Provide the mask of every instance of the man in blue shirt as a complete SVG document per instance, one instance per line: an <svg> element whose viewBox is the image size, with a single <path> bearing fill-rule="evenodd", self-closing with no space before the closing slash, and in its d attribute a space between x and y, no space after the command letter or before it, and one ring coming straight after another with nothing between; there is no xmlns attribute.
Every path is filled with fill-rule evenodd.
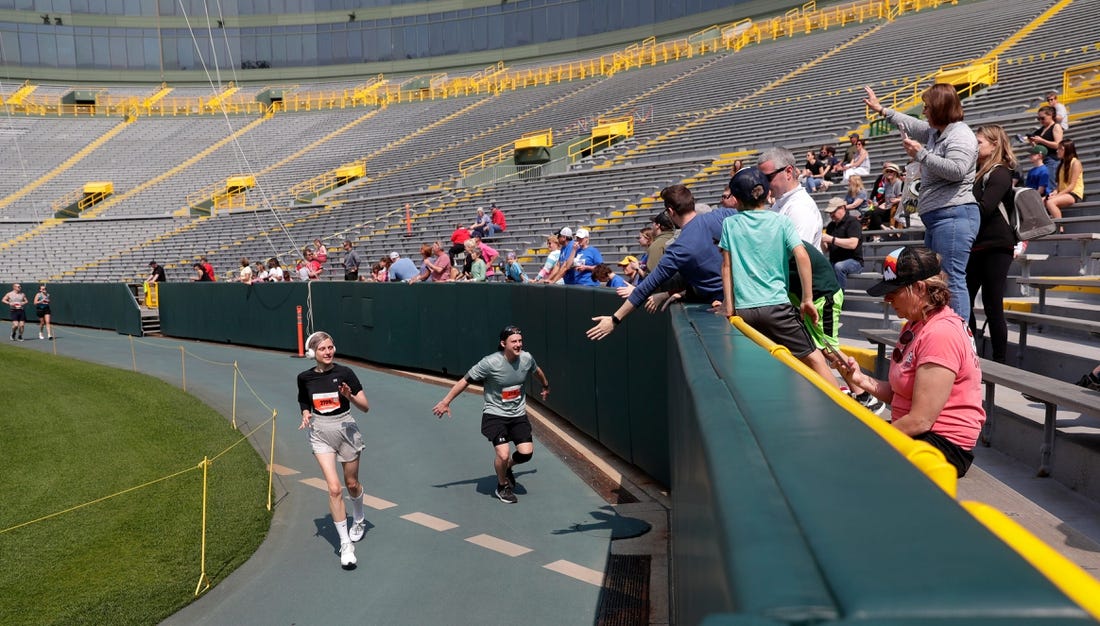
<svg viewBox="0 0 1100 626"><path fill-rule="evenodd" d="M401 257L398 252L394 251L389 254L390 262L390 266L388 272L388 278L390 282L407 282L418 276L419 272L414 264L410 259Z"/></svg>
<svg viewBox="0 0 1100 626"><path fill-rule="evenodd" d="M679 235L666 249L661 259L651 272L633 291L620 308L611 315L591 318L598 323L586 332L589 339L599 340L609 335L626 316L645 302L648 310L655 311L668 301L670 294L655 294L658 288L678 274L688 287L685 300L709 303L722 299L721 254L716 244L721 236L723 219L737 213L734 209L719 208L703 214L696 213L694 196L686 186L678 184L663 189L660 195L671 220L680 230Z"/></svg>
<svg viewBox="0 0 1100 626"><path fill-rule="evenodd" d="M576 241L577 251L574 257L572 269L575 273L575 284L592 286L599 284L592 278L592 271L603 262L602 253L594 246L590 245L589 231L584 228L579 228L576 233Z"/></svg>

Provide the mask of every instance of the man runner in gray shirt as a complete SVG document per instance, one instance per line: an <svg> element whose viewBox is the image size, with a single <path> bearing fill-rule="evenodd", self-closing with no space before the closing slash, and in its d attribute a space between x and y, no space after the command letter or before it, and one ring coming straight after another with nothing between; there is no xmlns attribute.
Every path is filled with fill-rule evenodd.
<svg viewBox="0 0 1100 626"><path fill-rule="evenodd" d="M496 497L506 503L516 503L519 499L514 495L515 477L511 467L529 461L533 455L532 429L526 413L526 400L524 384L532 371L542 384L541 398L545 401L549 392L549 382L531 354L523 351L522 333L519 328L509 325L500 332L499 351L486 356L471 368L465 377L456 382L443 399L433 407L433 414L440 418L450 414L449 404L472 383L482 383L484 392L484 405L481 431L495 448L494 466L497 477ZM510 455L510 442L515 442L515 452Z"/></svg>

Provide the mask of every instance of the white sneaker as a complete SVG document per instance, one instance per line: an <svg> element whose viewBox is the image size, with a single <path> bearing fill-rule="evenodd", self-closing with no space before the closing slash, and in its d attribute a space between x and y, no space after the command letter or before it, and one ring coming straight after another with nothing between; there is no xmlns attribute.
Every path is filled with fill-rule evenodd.
<svg viewBox="0 0 1100 626"><path fill-rule="evenodd" d="M354 544L350 543L343 543L340 548L340 555L341 565L344 567L348 567L356 564L357 562L355 555Z"/></svg>
<svg viewBox="0 0 1100 626"><path fill-rule="evenodd" d="M359 542L363 537L365 533L365 528L366 520L365 519L355 522L354 520L348 530L349 537L352 542Z"/></svg>
<svg viewBox="0 0 1100 626"><path fill-rule="evenodd" d="M40 340L44 340L45 338L43 334L43 333L40 332L38 335L38 339Z"/></svg>

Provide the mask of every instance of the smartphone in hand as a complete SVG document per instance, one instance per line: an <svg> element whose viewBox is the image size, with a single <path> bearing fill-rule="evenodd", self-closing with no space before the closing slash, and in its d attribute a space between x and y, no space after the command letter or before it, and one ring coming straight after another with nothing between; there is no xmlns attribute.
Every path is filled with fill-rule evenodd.
<svg viewBox="0 0 1100 626"><path fill-rule="evenodd" d="M822 351L826 359L833 368L847 372L850 371L847 359L841 352L831 345L826 343L823 347Z"/></svg>

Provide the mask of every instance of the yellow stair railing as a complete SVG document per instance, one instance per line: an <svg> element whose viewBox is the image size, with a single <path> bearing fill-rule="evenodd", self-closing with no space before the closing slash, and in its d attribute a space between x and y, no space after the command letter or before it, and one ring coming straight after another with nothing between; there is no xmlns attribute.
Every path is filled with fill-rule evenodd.
<svg viewBox="0 0 1100 626"><path fill-rule="evenodd" d="M32 85L28 80L21 86L10 96L2 103L9 105L19 105L23 103L25 99L33 93L36 89L38 85Z"/></svg>
<svg viewBox="0 0 1100 626"><path fill-rule="evenodd" d="M1063 78L1062 93L1059 100L1064 103L1071 103L1077 101L1100 96L1100 60L1072 66L1063 71Z"/></svg>

